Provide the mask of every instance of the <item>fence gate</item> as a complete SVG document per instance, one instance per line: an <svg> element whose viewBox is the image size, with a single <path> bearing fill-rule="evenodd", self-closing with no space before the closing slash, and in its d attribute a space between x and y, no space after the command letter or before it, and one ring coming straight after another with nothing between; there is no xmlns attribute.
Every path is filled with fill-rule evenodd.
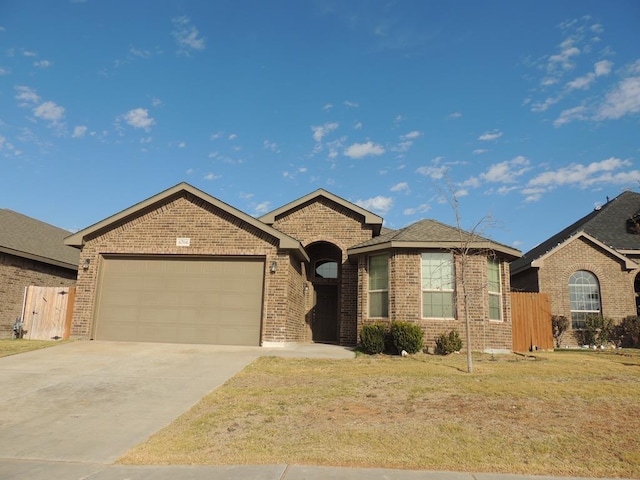
<svg viewBox="0 0 640 480"><path fill-rule="evenodd" d="M551 312L550 303L548 295L544 293L512 292L511 297L512 321L512 339L514 352L523 352L537 349L546 350L553 350L554 344L552 329Z"/></svg>
<svg viewBox="0 0 640 480"><path fill-rule="evenodd" d="M47 340L67 339L70 335L71 324L76 287L48 287L28 286L26 292L22 318L23 322L24 338L28 339Z"/></svg>

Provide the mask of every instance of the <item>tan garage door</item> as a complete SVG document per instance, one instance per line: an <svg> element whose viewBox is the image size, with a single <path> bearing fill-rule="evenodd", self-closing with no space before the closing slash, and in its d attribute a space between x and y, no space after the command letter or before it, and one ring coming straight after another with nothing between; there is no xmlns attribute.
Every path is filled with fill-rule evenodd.
<svg viewBox="0 0 640 480"><path fill-rule="evenodd" d="M94 329L94 338L100 340L241 345L260 345L264 260L194 258L122 257L108 257L102 262L97 299L97 312Z"/></svg>

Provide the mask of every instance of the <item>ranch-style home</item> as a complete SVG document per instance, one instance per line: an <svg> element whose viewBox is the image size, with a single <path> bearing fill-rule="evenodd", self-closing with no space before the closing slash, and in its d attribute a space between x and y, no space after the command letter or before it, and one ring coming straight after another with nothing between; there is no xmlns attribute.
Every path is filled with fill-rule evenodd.
<svg viewBox="0 0 640 480"><path fill-rule="evenodd" d="M0 338L10 338L13 334L13 324L21 317L25 295L25 288L31 285L50 287L69 287L75 284L78 266L79 252L75 249L64 245L64 240L71 232L7 209L0 209Z"/></svg>
<svg viewBox="0 0 640 480"><path fill-rule="evenodd" d="M357 344L360 327L369 322L399 320L413 322L423 327L426 345L433 345L438 334L456 329L464 339L464 319L468 308L474 350L508 351L512 349L509 262L520 256L520 251L430 220L423 220L399 230L385 229L381 217L320 188L257 219L188 184L181 183L66 238L66 244L80 249L77 289L72 328L72 337L104 340L280 346L290 342L326 342L349 346ZM460 271L468 272L464 286ZM460 301L464 290L467 301Z"/></svg>
<svg viewBox="0 0 640 480"><path fill-rule="evenodd" d="M577 340L572 333L583 328L588 315L600 315L618 321L625 317L640 315L640 193L626 191L546 240L511 264L511 282L514 290L548 293L550 299L552 314L565 316L570 322L570 330L563 336L563 343L574 346Z"/></svg>

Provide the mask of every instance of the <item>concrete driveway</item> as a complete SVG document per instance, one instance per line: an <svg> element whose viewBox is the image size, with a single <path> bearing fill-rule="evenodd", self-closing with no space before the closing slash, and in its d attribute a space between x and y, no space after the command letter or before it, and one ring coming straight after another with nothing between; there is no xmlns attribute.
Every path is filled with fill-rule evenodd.
<svg viewBox="0 0 640 480"><path fill-rule="evenodd" d="M353 357L353 353L340 347L320 345L297 346L281 349L246 347L81 341L0 359L0 459L7 461L65 462L89 464L110 464L132 447L143 441L194 405L205 395L223 383L261 355Z"/></svg>

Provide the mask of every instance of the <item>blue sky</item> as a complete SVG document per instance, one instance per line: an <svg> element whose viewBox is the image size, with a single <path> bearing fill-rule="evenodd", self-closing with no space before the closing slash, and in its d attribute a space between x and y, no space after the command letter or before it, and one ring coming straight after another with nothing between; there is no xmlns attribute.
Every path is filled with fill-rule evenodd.
<svg viewBox="0 0 640 480"><path fill-rule="evenodd" d="M463 228L491 216L482 232L495 240L526 251L625 189L640 190L640 2L630 1L332 1L102 1L0 1L0 205L69 230L82 229L184 180L248 214L261 215L321 187L383 216L387 227L400 228L425 217L455 225L455 214L442 195L455 190Z"/></svg>

